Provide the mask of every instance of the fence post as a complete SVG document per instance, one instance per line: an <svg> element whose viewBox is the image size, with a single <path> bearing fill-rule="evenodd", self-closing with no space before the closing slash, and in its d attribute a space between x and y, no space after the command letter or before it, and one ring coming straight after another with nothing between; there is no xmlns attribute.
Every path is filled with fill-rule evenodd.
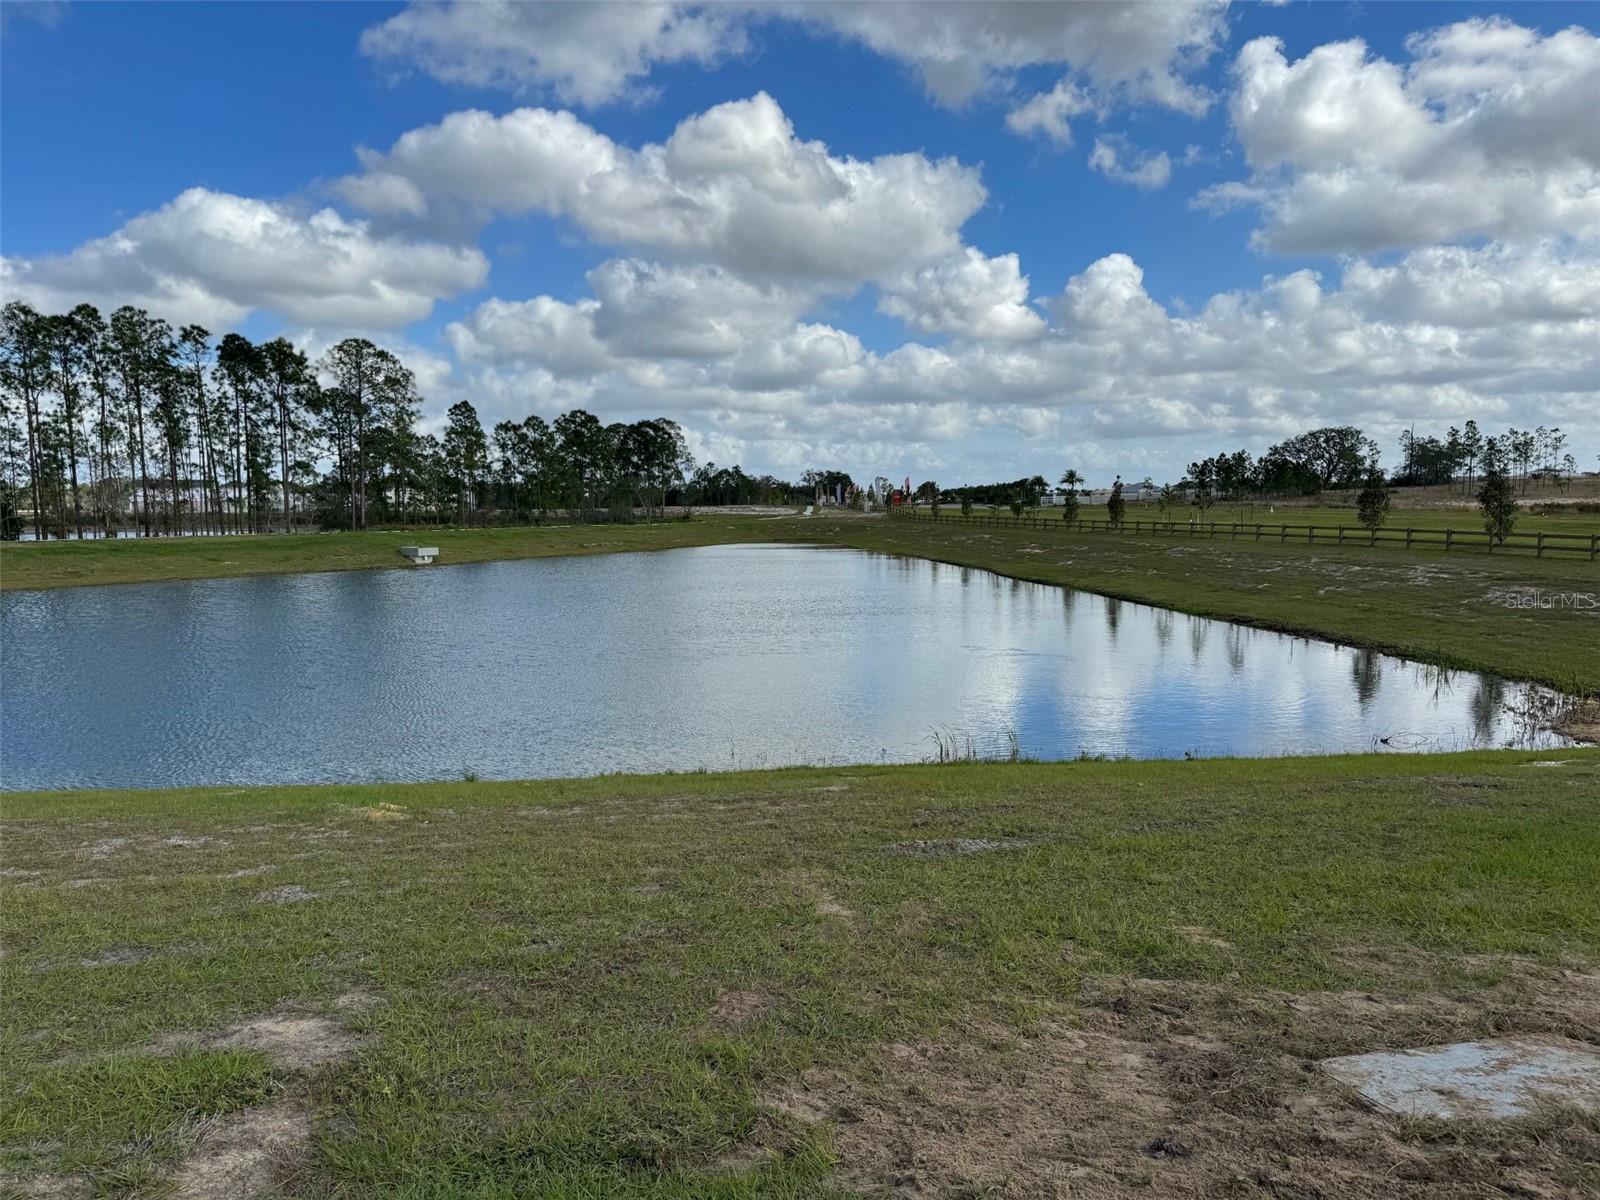
<svg viewBox="0 0 1600 1200"><path fill-rule="evenodd" d="M1543 531L1539 531L1536 536L1536 557L1542 557L1543 548L1545 535Z"/></svg>
<svg viewBox="0 0 1600 1200"><path fill-rule="evenodd" d="M1307 526L1308 532L1308 544L1314 543L1314 532L1316 528L1314 524L1310 524Z"/></svg>
<svg viewBox="0 0 1600 1200"><path fill-rule="evenodd" d="M1590 540L1590 557L1593 562L1600 554L1600 534L1592 534Z"/></svg>
<svg viewBox="0 0 1600 1200"><path fill-rule="evenodd" d="M1341 525L1338 528L1338 536L1337 540L1338 544L1342 546L1344 539L1345 526Z"/></svg>
<svg viewBox="0 0 1600 1200"><path fill-rule="evenodd" d="M1452 546L1454 529L1448 527L1445 533L1444 551L1448 553Z"/></svg>
<svg viewBox="0 0 1600 1200"><path fill-rule="evenodd" d="M1412 548L1413 536L1414 530L1409 526L1406 531L1406 539L1405 546L1408 550Z"/></svg>

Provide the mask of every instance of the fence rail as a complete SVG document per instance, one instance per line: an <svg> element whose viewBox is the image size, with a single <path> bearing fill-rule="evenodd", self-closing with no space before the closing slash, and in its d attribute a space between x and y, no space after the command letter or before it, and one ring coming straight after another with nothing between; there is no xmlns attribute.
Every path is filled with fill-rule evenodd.
<svg viewBox="0 0 1600 1200"><path fill-rule="evenodd" d="M1006 527L1134 534L1149 533L1169 536L1294 541L1316 544L1361 545L1402 545L1407 549L1467 549L1529 551L1542 558L1546 553L1582 554L1592 561L1600 557L1600 533L1514 532L1498 543L1484 530L1417 528L1382 528L1370 530L1362 526L1333 525L1155 521L1134 518L1117 525L1105 519L1054 520L1039 516L962 515L953 513L914 512L903 507L889 510L897 518L917 521Z"/></svg>

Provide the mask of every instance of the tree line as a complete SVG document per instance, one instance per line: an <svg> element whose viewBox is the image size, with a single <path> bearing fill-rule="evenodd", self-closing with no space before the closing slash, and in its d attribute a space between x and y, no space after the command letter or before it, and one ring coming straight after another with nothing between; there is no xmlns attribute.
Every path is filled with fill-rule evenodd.
<svg viewBox="0 0 1600 1200"><path fill-rule="evenodd" d="M19 537L25 511L36 537L253 533L306 525L338 530L439 521L535 521L555 512L587 520L659 516L669 504L787 503L809 492L805 486L691 459L678 424L666 418L607 424L581 408L547 420L536 414L485 430L471 402L453 404L440 434L424 433L416 377L395 354L359 337L342 340L315 361L282 336L259 344L231 331L217 341L199 324L179 327L130 305L105 316L88 303L54 316L13 301L0 310L0 533Z"/></svg>
<svg viewBox="0 0 1600 1200"><path fill-rule="evenodd" d="M1244 450L1218 454L1190 464L1180 487L1192 494L1192 502L1203 508L1218 500L1237 500L1255 496L1313 495L1328 489L1362 488L1376 471L1390 487L1460 485L1465 496L1492 466L1524 493L1533 481L1546 480L1564 488L1578 472L1577 459L1566 451L1567 437L1559 427L1523 431L1513 427L1499 435L1484 435L1475 421L1467 420L1462 428L1451 427L1444 436L1420 436L1409 430L1401 435L1402 466L1391 474L1381 472L1378 445L1354 426L1327 427L1309 431L1274 445L1257 460Z"/></svg>

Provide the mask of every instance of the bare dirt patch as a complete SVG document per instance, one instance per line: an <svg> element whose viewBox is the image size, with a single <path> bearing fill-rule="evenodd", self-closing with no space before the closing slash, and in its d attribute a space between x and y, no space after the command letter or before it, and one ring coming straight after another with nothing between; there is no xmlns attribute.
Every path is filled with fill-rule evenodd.
<svg viewBox="0 0 1600 1200"><path fill-rule="evenodd" d="M16 1196L26 1200L78 1200L91 1195L91 1185L88 1179L80 1176L45 1174L24 1179L7 1175L0 1175L0 1194L7 1197Z"/></svg>
<svg viewBox="0 0 1600 1200"><path fill-rule="evenodd" d="M836 898L813 873L802 871L793 871L784 876L784 882L800 897L810 901L819 914L843 921L853 920L856 914Z"/></svg>
<svg viewBox="0 0 1600 1200"><path fill-rule="evenodd" d="M370 822L387 822L404 821L410 819L411 814L404 806L388 802L381 802L371 806L357 808L353 810L355 814Z"/></svg>
<svg viewBox="0 0 1600 1200"><path fill-rule="evenodd" d="M313 1128L305 1107L289 1100L276 1104L249 1109L218 1121L203 1132L195 1150L173 1177L176 1200L227 1200L281 1194L281 1186L309 1156Z"/></svg>
<svg viewBox="0 0 1600 1200"><path fill-rule="evenodd" d="M733 1030L747 1027L769 1011L773 1003L772 998L763 992L748 990L728 990L719 994L712 1007L709 1017L709 1023L714 1030Z"/></svg>
<svg viewBox="0 0 1600 1200"><path fill-rule="evenodd" d="M1180 926L1174 928L1174 932L1193 944L1207 946L1218 949L1227 950L1235 949L1233 943L1219 937L1206 928L1198 926Z"/></svg>
<svg viewBox="0 0 1600 1200"><path fill-rule="evenodd" d="M1581 699L1572 704L1556 726L1556 731L1578 741L1589 743L1600 743L1600 697L1590 696Z"/></svg>
<svg viewBox="0 0 1600 1200"><path fill-rule="evenodd" d="M890 853L915 857L930 858L973 855L1024 848L1032 844L1025 839L1011 838L957 838L941 840L914 840L891 844L886 848Z"/></svg>
<svg viewBox="0 0 1600 1200"><path fill-rule="evenodd" d="M852 1073L811 1072L765 1099L778 1124L831 1121L844 1172L853 1183L902 1197L1116 1197L1120 1196L1342 1198L1361 1200L1483 1195L1580 1196L1600 1184L1600 1119L1556 1112L1533 1124L1465 1124L1446 1133L1376 1113L1315 1065L1322 1056L1387 1046L1436 1044L1491 1032L1556 1032L1593 1043L1600 1040L1600 980L1580 972L1528 969L1469 999L1438 994L1242 991L1214 985L1114 978L1090 981L1076 1010L1017 1034L987 1024L957 1030L939 1040L887 1046L874 1062Z"/></svg>
<svg viewBox="0 0 1600 1200"><path fill-rule="evenodd" d="M290 1070L305 1070L342 1059L360 1047L360 1041L334 1021L314 1015L294 1013L275 1013L249 1018L217 1033L205 1034L183 1032L165 1035L151 1047L156 1053L169 1053L186 1048L255 1050L266 1054L276 1066Z"/></svg>

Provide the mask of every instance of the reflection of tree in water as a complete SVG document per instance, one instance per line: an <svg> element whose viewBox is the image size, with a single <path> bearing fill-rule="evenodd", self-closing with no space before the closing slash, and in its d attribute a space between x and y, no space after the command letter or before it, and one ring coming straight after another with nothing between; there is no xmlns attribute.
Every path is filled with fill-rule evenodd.
<svg viewBox="0 0 1600 1200"><path fill-rule="evenodd" d="M1078 602L1078 593L1070 590L1062 590L1060 594L1062 603L1062 616L1064 626L1070 628L1075 614Z"/></svg>
<svg viewBox="0 0 1600 1200"><path fill-rule="evenodd" d="M1113 643L1116 639L1121 613L1122 604L1120 600L1108 598L1105 602L1105 610L1108 633Z"/></svg>
<svg viewBox="0 0 1600 1200"><path fill-rule="evenodd" d="M1377 653L1370 650L1356 650L1351 661L1351 670L1358 700L1362 707L1368 706L1377 696L1382 680L1382 659Z"/></svg>
<svg viewBox="0 0 1600 1200"><path fill-rule="evenodd" d="M1239 675L1243 671L1245 659L1245 639L1247 631L1243 627L1235 625L1228 625L1226 639L1226 652L1231 672L1235 675Z"/></svg>
<svg viewBox="0 0 1600 1200"><path fill-rule="evenodd" d="M1154 631L1158 643L1164 647L1168 645L1172 638L1175 614L1170 609L1155 609L1155 618Z"/></svg>
<svg viewBox="0 0 1600 1200"><path fill-rule="evenodd" d="M1480 676L1470 707L1476 739L1487 743L1492 737L1496 718L1505 706L1509 686L1506 680L1488 676Z"/></svg>
<svg viewBox="0 0 1600 1200"><path fill-rule="evenodd" d="M1189 636L1192 659L1196 665L1200 662L1205 646L1209 626L1209 622L1201 618L1189 617L1188 622Z"/></svg>

